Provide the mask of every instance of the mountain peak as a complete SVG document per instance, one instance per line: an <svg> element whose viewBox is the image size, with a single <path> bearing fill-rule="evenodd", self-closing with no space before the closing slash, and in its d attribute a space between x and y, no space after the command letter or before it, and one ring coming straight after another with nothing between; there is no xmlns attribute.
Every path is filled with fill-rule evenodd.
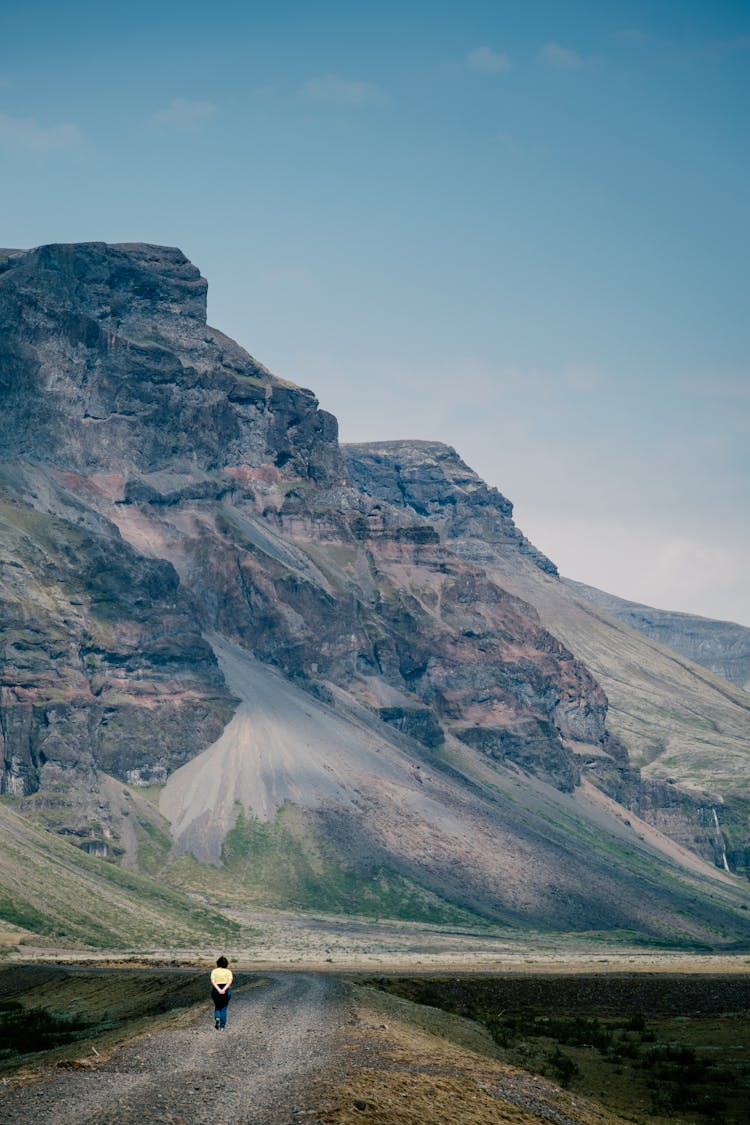
<svg viewBox="0 0 750 1125"><path fill-rule="evenodd" d="M409 507L435 524L447 541L463 541L462 556L477 560L486 554L487 544L527 556L539 569L557 576L557 567L524 537L512 519L513 505L497 488L489 485L464 462L453 447L439 442L399 440L393 441L341 445L350 477L360 489L393 505Z"/></svg>
<svg viewBox="0 0 750 1125"><path fill-rule="evenodd" d="M206 325L207 281L179 249L139 243L113 245L93 243L47 245L25 252L8 251L0 265L0 439L6 456L55 463L59 468L83 473L110 472L114 465L124 474L161 472L212 472L236 465L261 466L273 449L280 465L297 476L324 475L331 470L330 436L336 432L335 419L319 410L313 393L278 380L235 342Z"/></svg>
<svg viewBox="0 0 750 1125"><path fill-rule="evenodd" d="M0 272L13 272L12 284L21 285L26 289L43 289L48 301L58 298L65 305L76 304L89 314L116 328L123 312L129 317L148 311L152 314L189 316L205 324L207 283L198 270L178 248L140 243L107 244L103 242L47 244L27 251L3 251L0 255Z"/></svg>

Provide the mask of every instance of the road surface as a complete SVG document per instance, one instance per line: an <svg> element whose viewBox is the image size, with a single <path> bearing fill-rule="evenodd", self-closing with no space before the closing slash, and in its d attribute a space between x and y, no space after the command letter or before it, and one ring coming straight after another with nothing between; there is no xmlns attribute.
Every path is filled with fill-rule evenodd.
<svg viewBox="0 0 750 1125"><path fill-rule="evenodd" d="M159 1031L122 1047L92 1069L57 1069L41 1080L0 1094L0 1124L5 1125L150 1125L284 1125L297 1121L314 1121L315 1084L335 1067L340 1032L348 1007L342 986L327 974L273 974L261 986L236 993L230 1003L227 1030L215 1030L210 1003L190 1026Z"/></svg>

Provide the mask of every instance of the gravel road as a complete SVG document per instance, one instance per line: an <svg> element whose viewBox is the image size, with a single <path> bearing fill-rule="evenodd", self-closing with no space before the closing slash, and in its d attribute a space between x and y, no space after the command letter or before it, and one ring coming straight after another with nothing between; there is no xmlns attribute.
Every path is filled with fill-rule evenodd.
<svg viewBox="0 0 750 1125"><path fill-rule="evenodd" d="M347 1006L342 986L326 974L272 974L262 986L235 994L230 1004L227 1030L215 1031L210 1004L191 1026L158 1032L119 1049L93 1069L58 1069L31 1085L0 1093L0 1124L38 1125L230 1125L284 1125L296 1121L314 1120L309 1111L315 1084L335 1064L339 1034Z"/></svg>

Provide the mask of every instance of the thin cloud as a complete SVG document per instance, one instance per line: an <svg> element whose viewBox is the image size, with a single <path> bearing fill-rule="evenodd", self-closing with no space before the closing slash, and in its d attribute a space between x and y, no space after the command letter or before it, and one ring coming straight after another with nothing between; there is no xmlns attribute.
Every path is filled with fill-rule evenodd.
<svg viewBox="0 0 750 1125"><path fill-rule="evenodd" d="M472 49L468 53L466 59L469 68L473 70L488 73L498 73L507 72L511 67L511 59L506 53L496 51L486 45Z"/></svg>
<svg viewBox="0 0 750 1125"><path fill-rule="evenodd" d="M708 56L721 56L730 55L738 53L744 53L750 50L750 35L743 35L731 39L711 41L705 45L702 53Z"/></svg>
<svg viewBox="0 0 750 1125"><path fill-rule="evenodd" d="M706 398L721 402L728 401L736 403L738 407L750 402L750 384L744 374L736 377L728 376L715 372L709 372L703 377L688 377L681 384L681 389L683 393Z"/></svg>
<svg viewBox="0 0 750 1125"><path fill-rule="evenodd" d="M83 135L78 125L73 123L61 123L49 126L43 126L36 119L13 117L0 112L0 144L28 151L41 153L66 150L79 146L83 140Z"/></svg>
<svg viewBox="0 0 750 1125"><path fill-rule="evenodd" d="M625 44L636 46L644 45L650 42L651 38L647 33L637 28L624 28L617 31L614 37L619 41Z"/></svg>
<svg viewBox="0 0 750 1125"><path fill-rule="evenodd" d="M347 79L342 78L333 74L329 74L322 77L309 80L304 87L304 96L311 100L342 105L361 106L381 99L383 95L379 88L372 84L364 81Z"/></svg>
<svg viewBox="0 0 750 1125"><path fill-rule="evenodd" d="M575 50L565 47L556 42L549 42L540 49L539 56L544 63L556 69L568 71L578 69L583 65L583 59Z"/></svg>
<svg viewBox="0 0 750 1125"><path fill-rule="evenodd" d="M216 112L216 107L214 103L204 100L192 100L180 98L174 98L168 106L156 111L151 118L151 123L161 127L182 131L191 131L204 125L213 118Z"/></svg>

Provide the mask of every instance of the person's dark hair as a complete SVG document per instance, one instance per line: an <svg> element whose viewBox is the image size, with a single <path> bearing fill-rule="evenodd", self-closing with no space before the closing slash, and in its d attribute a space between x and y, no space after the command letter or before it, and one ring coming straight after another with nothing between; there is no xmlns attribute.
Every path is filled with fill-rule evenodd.
<svg viewBox="0 0 750 1125"><path fill-rule="evenodd" d="M221 956L216 960L217 967L226 968L228 967L228 961L225 956Z"/></svg>

